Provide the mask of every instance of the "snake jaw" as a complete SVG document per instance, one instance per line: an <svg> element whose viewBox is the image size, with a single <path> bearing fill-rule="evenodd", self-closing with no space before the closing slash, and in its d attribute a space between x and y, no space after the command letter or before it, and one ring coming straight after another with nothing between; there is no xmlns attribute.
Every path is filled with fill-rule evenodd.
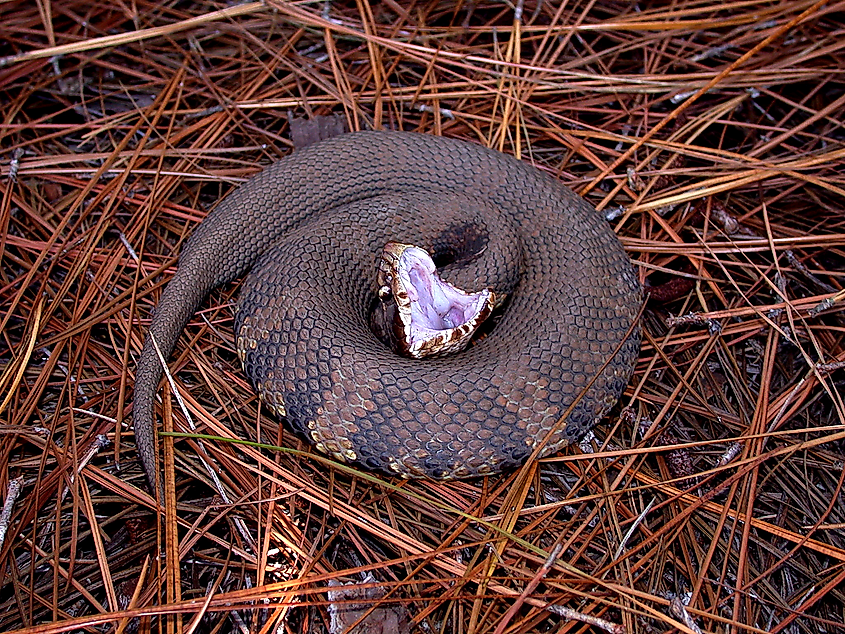
<svg viewBox="0 0 845 634"><path fill-rule="evenodd" d="M393 328L398 347L403 354L415 358L444 355L457 352L465 348L478 328L491 313L496 303L496 295L490 288L474 293L466 292L441 279L429 254L422 248L396 242L389 242L384 247L377 279L379 296L383 301L391 297L397 303Z"/></svg>

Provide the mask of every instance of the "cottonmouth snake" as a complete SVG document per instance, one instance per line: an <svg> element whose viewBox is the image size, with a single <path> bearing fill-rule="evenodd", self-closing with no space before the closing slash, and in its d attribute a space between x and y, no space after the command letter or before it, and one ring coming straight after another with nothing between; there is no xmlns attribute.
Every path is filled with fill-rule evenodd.
<svg viewBox="0 0 845 634"><path fill-rule="evenodd" d="M635 325L642 293L630 261L604 219L585 201L548 175L511 157L474 144L420 134L392 132L358 132L319 142L275 163L235 190L196 228L180 256L178 269L160 299L137 367L133 411L137 447L149 481L155 479L155 395L162 371L150 334L167 359L183 329L206 295L215 287L250 272L241 292L235 322L240 357L261 398L322 450L344 460L407 477L455 478L492 473L521 463L545 437L544 456L569 443L593 425L621 395L638 354L639 333ZM508 287L509 299L492 331L468 349L450 357L419 360L396 356L375 337L367 321L375 290L376 258L384 243L399 239L433 251L436 259L451 261L443 276L476 291L491 279ZM555 423L576 400L563 425Z"/></svg>

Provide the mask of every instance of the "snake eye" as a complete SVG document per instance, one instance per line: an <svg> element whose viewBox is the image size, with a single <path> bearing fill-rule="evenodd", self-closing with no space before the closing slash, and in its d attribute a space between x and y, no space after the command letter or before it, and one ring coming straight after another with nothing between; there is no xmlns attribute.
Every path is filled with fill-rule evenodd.
<svg viewBox="0 0 845 634"><path fill-rule="evenodd" d="M384 301L388 299L391 295L391 289L389 285L385 285L378 288L378 295L380 300ZM390 281L392 280L387 280Z"/></svg>

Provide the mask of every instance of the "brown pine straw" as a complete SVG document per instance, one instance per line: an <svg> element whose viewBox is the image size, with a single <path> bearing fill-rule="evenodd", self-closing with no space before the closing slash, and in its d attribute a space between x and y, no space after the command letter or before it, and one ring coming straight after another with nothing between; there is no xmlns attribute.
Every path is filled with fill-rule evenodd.
<svg viewBox="0 0 845 634"><path fill-rule="evenodd" d="M378 588L362 620L402 608L417 631L460 634L592 631L834 632L845 620L845 402L845 75L845 1L516 2L195 2L20 0L0 3L0 326L0 492L5 532L0 543L0 632L196 631L327 632L330 580ZM571 185L609 216L653 298L643 309L643 352L623 400L582 445L496 477L449 483L399 481L329 463L264 411L239 367L231 338L237 284L215 291L191 322L169 364L174 384L204 441L186 436L187 418L164 387L162 455L167 492L160 510L144 487L131 432L132 373L151 314L185 239L225 192L289 150L288 116L343 115L351 129L396 128L461 138L516 155ZM202 461L214 468L226 498L213 487Z"/></svg>

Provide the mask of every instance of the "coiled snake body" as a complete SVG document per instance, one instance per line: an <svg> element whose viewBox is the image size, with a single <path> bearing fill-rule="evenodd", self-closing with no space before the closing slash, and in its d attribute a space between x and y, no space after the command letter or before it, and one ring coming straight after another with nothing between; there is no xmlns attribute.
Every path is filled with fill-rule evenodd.
<svg viewBox="0 0 845 634"><path fill-rule="evenodd" d="M234 191L197 227L180 256L179 268L161 298L149 331L167 358L185 325L211 289L251 271L241 292L235 322L239 354L262 399L321 449L339 458L408 477L452 478L486 474L519 464L543 441L543 456L573 441L606 413L623 391L637 356L640 336L634 324L642 296L631 262L605 221L589 204L552 178L518 160L474 144L414 133L361 132L344 135L307 147L275 163ZM369 324L379 251L388 240L416 244L447 263L443 277L470 290L499 285L510 296L494 329L469 349L448 357L417 360L396 356L375 337ZM163 372L149 334L137 367L133 413L138 450L148 478L155 481L154 397ZM575 401L562 425L557 422Z"/></svg>

